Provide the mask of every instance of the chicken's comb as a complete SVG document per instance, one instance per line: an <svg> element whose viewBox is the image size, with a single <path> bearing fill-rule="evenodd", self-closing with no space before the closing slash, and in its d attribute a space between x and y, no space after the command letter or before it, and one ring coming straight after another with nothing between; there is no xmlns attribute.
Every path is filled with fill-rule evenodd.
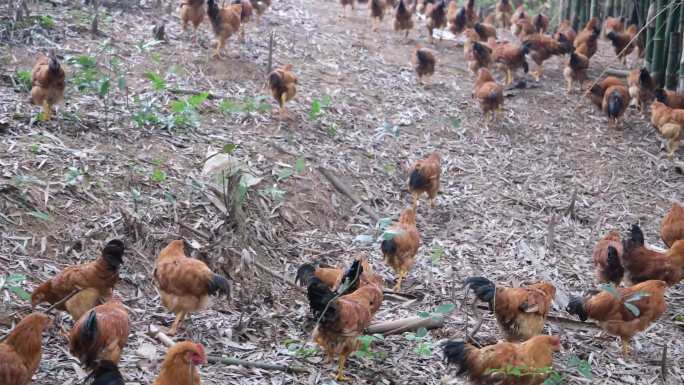
<svg viewBox="0 0 684 385"><path fill-rule="evenodd" d="M206 359L206 355L205 350L202 344L196 343L195 345L197 349L197 353L204 359Z"/></svg>

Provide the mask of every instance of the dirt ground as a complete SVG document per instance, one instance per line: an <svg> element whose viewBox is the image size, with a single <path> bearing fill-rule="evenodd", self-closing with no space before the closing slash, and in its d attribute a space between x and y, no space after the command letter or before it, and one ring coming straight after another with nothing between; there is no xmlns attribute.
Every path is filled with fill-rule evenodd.
<svg viewBox="0 0 684 385"><path fill-rule="evenodd" d="M682 284L668 290L668 313L633 340L634 355L627 360L621 356L618 342L593 324L573 322L564 309L567 298L596 288L590 256L594 243L611 228L626 234L631 224L640 223L648 243L661 247L659 224L672 202L684 200L684 180L663 153L659 136L636 110L627 111L623 130L608 129L606 118L578 94L566 95L562 75L563 57L549 60L540 84L526 77L528 87L507 92L504 119L487 123L470 97L473 79L466 66L461 45L447 39L435 46L439 65L431 86L418 86L408 60L415 43L428 44L423 19L407 40L392 31L389 14L378 33L372 33L366 6L361 4L346 20L338 17L342 8L334 1L275 0L258 25L249 23L244 45L231 38L222 60L209 59L213 35L206 21L200 28L198 45L180 28L175 1L168 12L153 9L151 4L130 8L115 6L101 8L98 36L89 32L92 8L58 1L30 3L31 17L17 26L5 14L0 19L0 276L22 275L19 287L28 292L66 266L91 260L107 240L120 237L128 244L119 290L131 312L132 333L120 366L128 383L152 384L164 353L164 346L146 333L150 325L167 328L174 318L161 304L150 278L155 256L168 241L184 237L191 246L192 254L233 279L231 299L217 298L209 310L190 317L176 340L191 339L205 345L210 354L305 368L295 373L217 364L202 366L202 381L208 384L328 384L333 370L310 340L313 325L305 295L291 283L298 265L311 261L343 266L363 252L392 287L395 275L381 260L378 238L383 233L373 215L385 224L411 202L405 184L409 164L434 150L443 156L442 188L435 210L421 204L417 224L423 240L417 263L404 285L403 296L387 296L375 321L393 320L456 305L441 327L422 337L409 334L388 336L348 362L349 384L463 384L466 379L453 376L441 361L440 342L448 338L463 339L466 321L462 283L468 276L483 275L504 286L551 280L559 291L546 332L560 336L565 350L556 356L555 367L568 384L681 384L684 379L684 313ZM40 122L16 73L31 69L37 54L54 48L65 64L68 84L65 99L51 122ZM66 336L57 330L49 333L34 384L78 384L86 375L68 352ZM279 123L274 103L265 87L271 31L274 37L273 64L292 63L299 80L297 98L288 105L293 120ZM10 330L13 320L29 311L30 303L7 284L0 292L0 336ZM209 155L226 147L232 152L229 160L240 172L227 180L201 172ZM171 105L206 90L211 96L189 115L194 125L179 127ZM96 59L96 86L79 90L75 78L85 71L72 61L83 56ZM589 70L592 79L608 66L620 68L611 47L603 40ZM502 338L492 316L486 312L477 340L484 345ZM327 169L375 214L371 214L335 188L324 175ZM244 201L222 192L237 190L239 175L250 175ZM165 23L168 43L151 44L153 24ZM577 358L589 361L594 380L584 378L571 363ZM58 327L68 331L72 322L66 314L56 314ZM161 122L135 123L135 118L151 111ZM104 97L98 95L103 75L111 77L111 87ZM150 71L163 80L156 90Z"/></svg>

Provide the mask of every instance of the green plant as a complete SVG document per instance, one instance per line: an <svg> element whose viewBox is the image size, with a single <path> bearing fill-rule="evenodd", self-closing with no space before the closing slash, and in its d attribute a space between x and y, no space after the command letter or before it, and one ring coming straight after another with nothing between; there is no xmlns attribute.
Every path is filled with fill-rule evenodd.
<svg viewBox="0 0 684 385"><path fill-rule="evenodd" d="M21 283L26 280L26 276L19 274L10 274L0 279L0 292L5 288L19 297L24 301L28 301L30 298L30 294L25 290L21 287Z"/></svg>
<svg viewBox="0 0 684 385"><path fill-rule="evenodd" d="M307 343L294 339L287 339L283 342L289 354L296 356L298 358L303 358L303 359L311 357L318 353L318 349L315 347L307 346Z"/></svg>
<svg viewBox="0 0 684 385"><path fill-rule="evenodd" d="M384 341L384 338L382 334L374 334L372 335L366 335L360 336L356 339L359 341L359 348L354 352L354 356L361 358L366 358L373 359L377 357L382 358L387 354L384 352L374 352L372 349L372 343L376 341Z"/></svg>
<svg viewBox="0 0 684 385"><path fill-rule="evenodd" d="M579 374L588 379L593 379L592 367L587 360L581 359L574 355L569 357L567 364L567 367L576 369Z"/></svg>
<svg viewBox="0 0 684 385"><path fill-rule="evenodd" d="M241 101L234 99L224 99L220 102L218 107L220 112L225 115L240 113L250 114L256 112L263 113L271 111L272 107L269 103L266 102L266 96L260 95L254 97L246 97Z"/></svg>
<svg viewBox="0 0 684 385"><path fill-rule="evenodd" d="M444 250L441 246L437 245L435 245L432 249L430 255L432 264L438 264L444 254Z"/></svg>
<svg viewBox="0 0 684 385"><path fill-rule="evenodd" d="M32 143L28 148L29 152L33 153L34 154L38 154L40 150L40 144L38 143Z"/></svg>
<svg viewBox="0 0 684 385"><path fill-rule="evenodd" d="M171 129L176 128L184 129L187 128L195 128L199 127L201 120L200 114L197 112L197 108L203 104L208 98L209 92L203 92L196 95L192 95L186 98L177 100L171 103L171 115L166 119L167 127Z"/></svg>
<svg viewBox="0 0 684 385"><path fill-rule="evenodd" d="M411 332L408 332L404 334L405 339L409 341L415 342L417 344L413 351L420 356L424 357L428 357L432 356L433 352L433 344L430 336L427 329L421 326L415 333Z"/></svg>
<svg viewBox="0 0 684 385"><path fill-rule="evenodd" d="M274 184L274 185L265 189L260 190L260 194L265 197L268 197L275 200L280 200L284 199L285 191L278 189L276 184Z"/></svg>
<svg viewBox="0 0 684 385"><path fill-rule="evenodd" d="M82 182L84 178L84 175L80 169L76 167L68 167L67 171L65 175L65 184L69 186L73 186L78 184Z"/></svg>
<svg viewBox="0 0 684 385"><path fill-rule="evenodd" d="M429 312L423 311L417 313L418 316L422 318L439 317L446 315L450 313L455 309L455 305L452 303L444 303L435 308L433 312Z"/></svg>
<svg viewBox="0 0 684 385"><path fill-rule="evenodd" d="M333 122L327 127L326 131L328 136L332 138L334 138L337 136L338 132L338 125L334 122Z"/></svg>
<svg viewBox="0 0 684 385"><path fill-rule="evenodd" d="M324 115L325 111L324 110L332 105L332 99L329 95L325 95L320 99L312 99L310 110L308 115L310 120L314 121L317 120Z"/></svg>
<svg viewBox="0 0 684 385"><path fill-rule="evenodd" d="M32 75L30 71L26 70L17 70L16 77L18 81L16 84L17 91L27 92L31 90L32 86Z"/></svg>
<svg viewBox="0 0 684 385"><path fill-rule="evenodd" d="M47 29L51 29L55 26L55 22L53 18L49 15L43 15L39 16L39 23L43 28Z"/></svg>
<svg viewBox="0 0 684 385"><path fill-rule="evenodd" d="M68 62L76 69L74 72L69 83L74 84L77 90L81 92L88 91L92 91L98 89L98 85L101 74L98 70L95 58L86 55L82 55L69 59Z"/></svg>
<svg viewBox="0 0 684 385"><path fill-rule="evenodd" d="M151 180L157 183L163 183L166 179L166 173L162 170L158 168L155 168L150 176Z"/></svg>
<svg viewBox="0 0 684 385"><path fill-rule="evenodd" d="M47 213L36 209L36 210L29 212L28 211L28 215L32 216L42 221L47 222L51 222L52 220L51 216Z"/></svg>
<svg viewBox="0 0 684 385"><path fill-rule="evenodd" d="M158 108L156 107L155 100L152 98L139 99L141 98L135 94L133 101L136 106L136 110L132 117L135 125L140 128L148 126L156 126L161 124L162 120L159 114Z"/></svg>
<svg viewBox="0 0 684 385"><path fill-rule="evenodd" d="M158 92L161 92L166 90L167 89L167 85L166 81L160 73L156 72L149 71L145 73L146 78L151 81L154 90Z"/></svg>

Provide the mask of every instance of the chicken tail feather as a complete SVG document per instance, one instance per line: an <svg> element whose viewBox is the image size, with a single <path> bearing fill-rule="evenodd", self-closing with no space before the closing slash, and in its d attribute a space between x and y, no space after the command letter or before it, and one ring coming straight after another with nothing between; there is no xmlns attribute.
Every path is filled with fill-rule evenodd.
<svg viewBox="0 0 684 385"><path fill-rule="evenodd" d="M90 367L95 364L96 356L92 354L94 349L90 348L95 345L98 335L98 326L97 315L95 311L91 310L88 315L79 332L77 342L80 346L81 357L79 357L82 363L87 367Z"/></svg>
<svg viewBox="0 0 684 385"><path fill-rule="evenodd" d="M482 277L469 277L465 282L464 286L473 290L478 299L484 302L489 303L491 308L491 306L495 296L496 288L494 283L490 280L486 278Z"/></svg>
<svg viewBox="0 0 684 385"><path fill-rule="evenodd" d="M355 291L359 286L360 277L363 272L363 268L359 260L357 258L352 264L349 268L345 273L342 280L342 285L339 287L345 289L343 290L338 289L338 295L343 295L348 294Z"/></svg>
<svg viewBox="0 0 684 385"><path fill-rule="evenodd" d="M411 190L423 189L429 187L430 179L425 176L421 171L419 167L416 167L411 173L409 179L409 186Z"/></svg>
<svg viewBox="0 0 684 385"><path fill-rule="evenodd" d="M209 294L214 294L219 291L224 294L229 295L230 293L230 285L228 279L218 274L213 274L212 280L210 281L208 289Z"/></svg>
<svg viewBox="0 0 684 385"><path fill-rule="evenodd" d="M397 246L396 242L393 238L391 239L384 239L381 244L381 250L384 256L385 255L395 255L397 251Z"/></svg>
<svg viewBox="0 0 684 385"><path fill-rule="evenodd" d="M336 313L334 306L330 306L327 304L336 297L336 294L330 290L328 286L319 279L314 277L310 282L307 288L308 299L311 309L316 317L321 317L321 323L334 318ZM322 318L321 316L325 312Z"/></svg>
<svg viewBox="0 0 684 385"><path fill-rule="evenodd" d="M643 247L644 243L644 236L642 231L638 225L634 224L631 228L630 235L628 239L623 240L623 250L624 248L623 256L628 256L635 248Z"/></svg>
<svg viewBox="0 0 684 385"><path fill-rule="evenodd" d="M529 71L529 65L526 60L523 60L522 65L524 73L527 74Z"/></svg>
<svg viewBox="0 0 684 385"><path fill-rule="evenodd" d="M124 243L120 240L116 239L108 242L102 251L102 255L109 265L116 269L123 263L123 256L125 248Z"/></svg>
<svg viewBox="0 0 684 385"><path fill-rule="evenodd" d="M300 266L297 271L295 278L295 283L297 283L303 287L307 287L310 283L315 277L315 267L309 263L305 263Z"/></svg>
<svg viewBox="0 0 684 385"><path fill-rule="evenodd" d="M110 361L102 361L94 371L87 377L91 380L90 385L125 385L125 382L116 364ZM88 380L85 381L88 383Z"/></svg>
<svg viewBox="0 0 684 385"><path fill-rule="evenodd" d="M442 346L444 361L448 364L455 364L459 366L458 375L462 374L466 372L470 369L468 363L468 357L470 350L473 348L467 344L463 341L446 341Z"/></svg>
<svg viewBox="0 0 684 385"><path fill-rule="evenodd" d="M572 297L569 302L566 308L566 311L571 314L576 315L580 318L581 321L585 321L588 319L588 315L586 309L583 298L577 297Z"/></svg>
<svg viewBox="0 0 684 385"><path fill-rule="evenodd" d="M219 7L215 0L207 0L207 13L213 27L214 33L218 34L220 32L221 28L220 12Z"/></svg>
<svg viewBox="0 0 684 385"><path fill-rule="evenodd" d="M618 255L617 249L611 246L609 246L607 250L607 265L604 272L607 279L611 282L620 282L624 274L624 268L622 265Z"/></svg>

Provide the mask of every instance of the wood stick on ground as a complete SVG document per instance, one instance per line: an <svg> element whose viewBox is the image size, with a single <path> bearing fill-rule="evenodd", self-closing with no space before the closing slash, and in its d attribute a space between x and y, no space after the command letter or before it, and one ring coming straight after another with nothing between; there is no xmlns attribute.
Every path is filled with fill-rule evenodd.
<svg viewBox="0 0 684 385"><path fill-rule="evenodd" d="M660 366L661 366L661 375L664 382L668 381L667 380L667 354L668 346L667 342L666 342L663 348Z"/></svg>
<svg viewBox="0 0 684 385"><path fill-rule="evenodd" d="M427 318L413 317L390 321L372 324L366 330L366 334L381 334L385 336L404 333L405 332L414 331L423 327L429 330L433 329L442 328L444 325L444 319L440 316L432 316Z"/></svg>
<svg viewBox="0 0 684 385"><path fill-rule="evenodd" d="M57 302L53 304L44 311L43 312L43 313L47 313L54 309L55 308L63 304L76 294L80 292L80 290L76 289L69 294ZM0 337L0 343L6 339L9 334L11 334L11 330L7 335ZM11 317L18 314L20 312L16 312L9 316Z"/></svg>
<svg viewBox="0 0 684 385"><path fill-rule="evenodd" d="M610 68L609 68L605 70L605 74L609 76L622 77L628 77L629 72L628 71Z"/></svg>
<svg viewBox="0 0 684 385"><path fill-rule="evenodd" d="M275 371L281 371L290 373L299 372L308 372L308 369L298 366L273 364L268 362L248 361L234 358L213 356L214 355L209 355L206 360L212 364L219 363L229 365L237 365ZM156 325L150 325L148 331L148 335L158 340L168 348L174 346L175 344L171 337L162 332Z"/></svg>
<svg viewBox="0 0 684 385"><path fill-rule="evenodd" d="M370 216L375 222L375 223L379 222L379 217L374 211L351 192L348 187L343 184L331 171L323 167L318 167L319 171L330 181L337 190L344 194L348 197L356 204L360 206L361 210Z"/></svg>
<svg viewBox="0 0 684 385"><path fill-rule="evenodd" d="M274 44L274 32L272 31L269 38L269 47L268 54L267 69L266 73L267 77L271 73L272 69L272 60Z"/></svg>

